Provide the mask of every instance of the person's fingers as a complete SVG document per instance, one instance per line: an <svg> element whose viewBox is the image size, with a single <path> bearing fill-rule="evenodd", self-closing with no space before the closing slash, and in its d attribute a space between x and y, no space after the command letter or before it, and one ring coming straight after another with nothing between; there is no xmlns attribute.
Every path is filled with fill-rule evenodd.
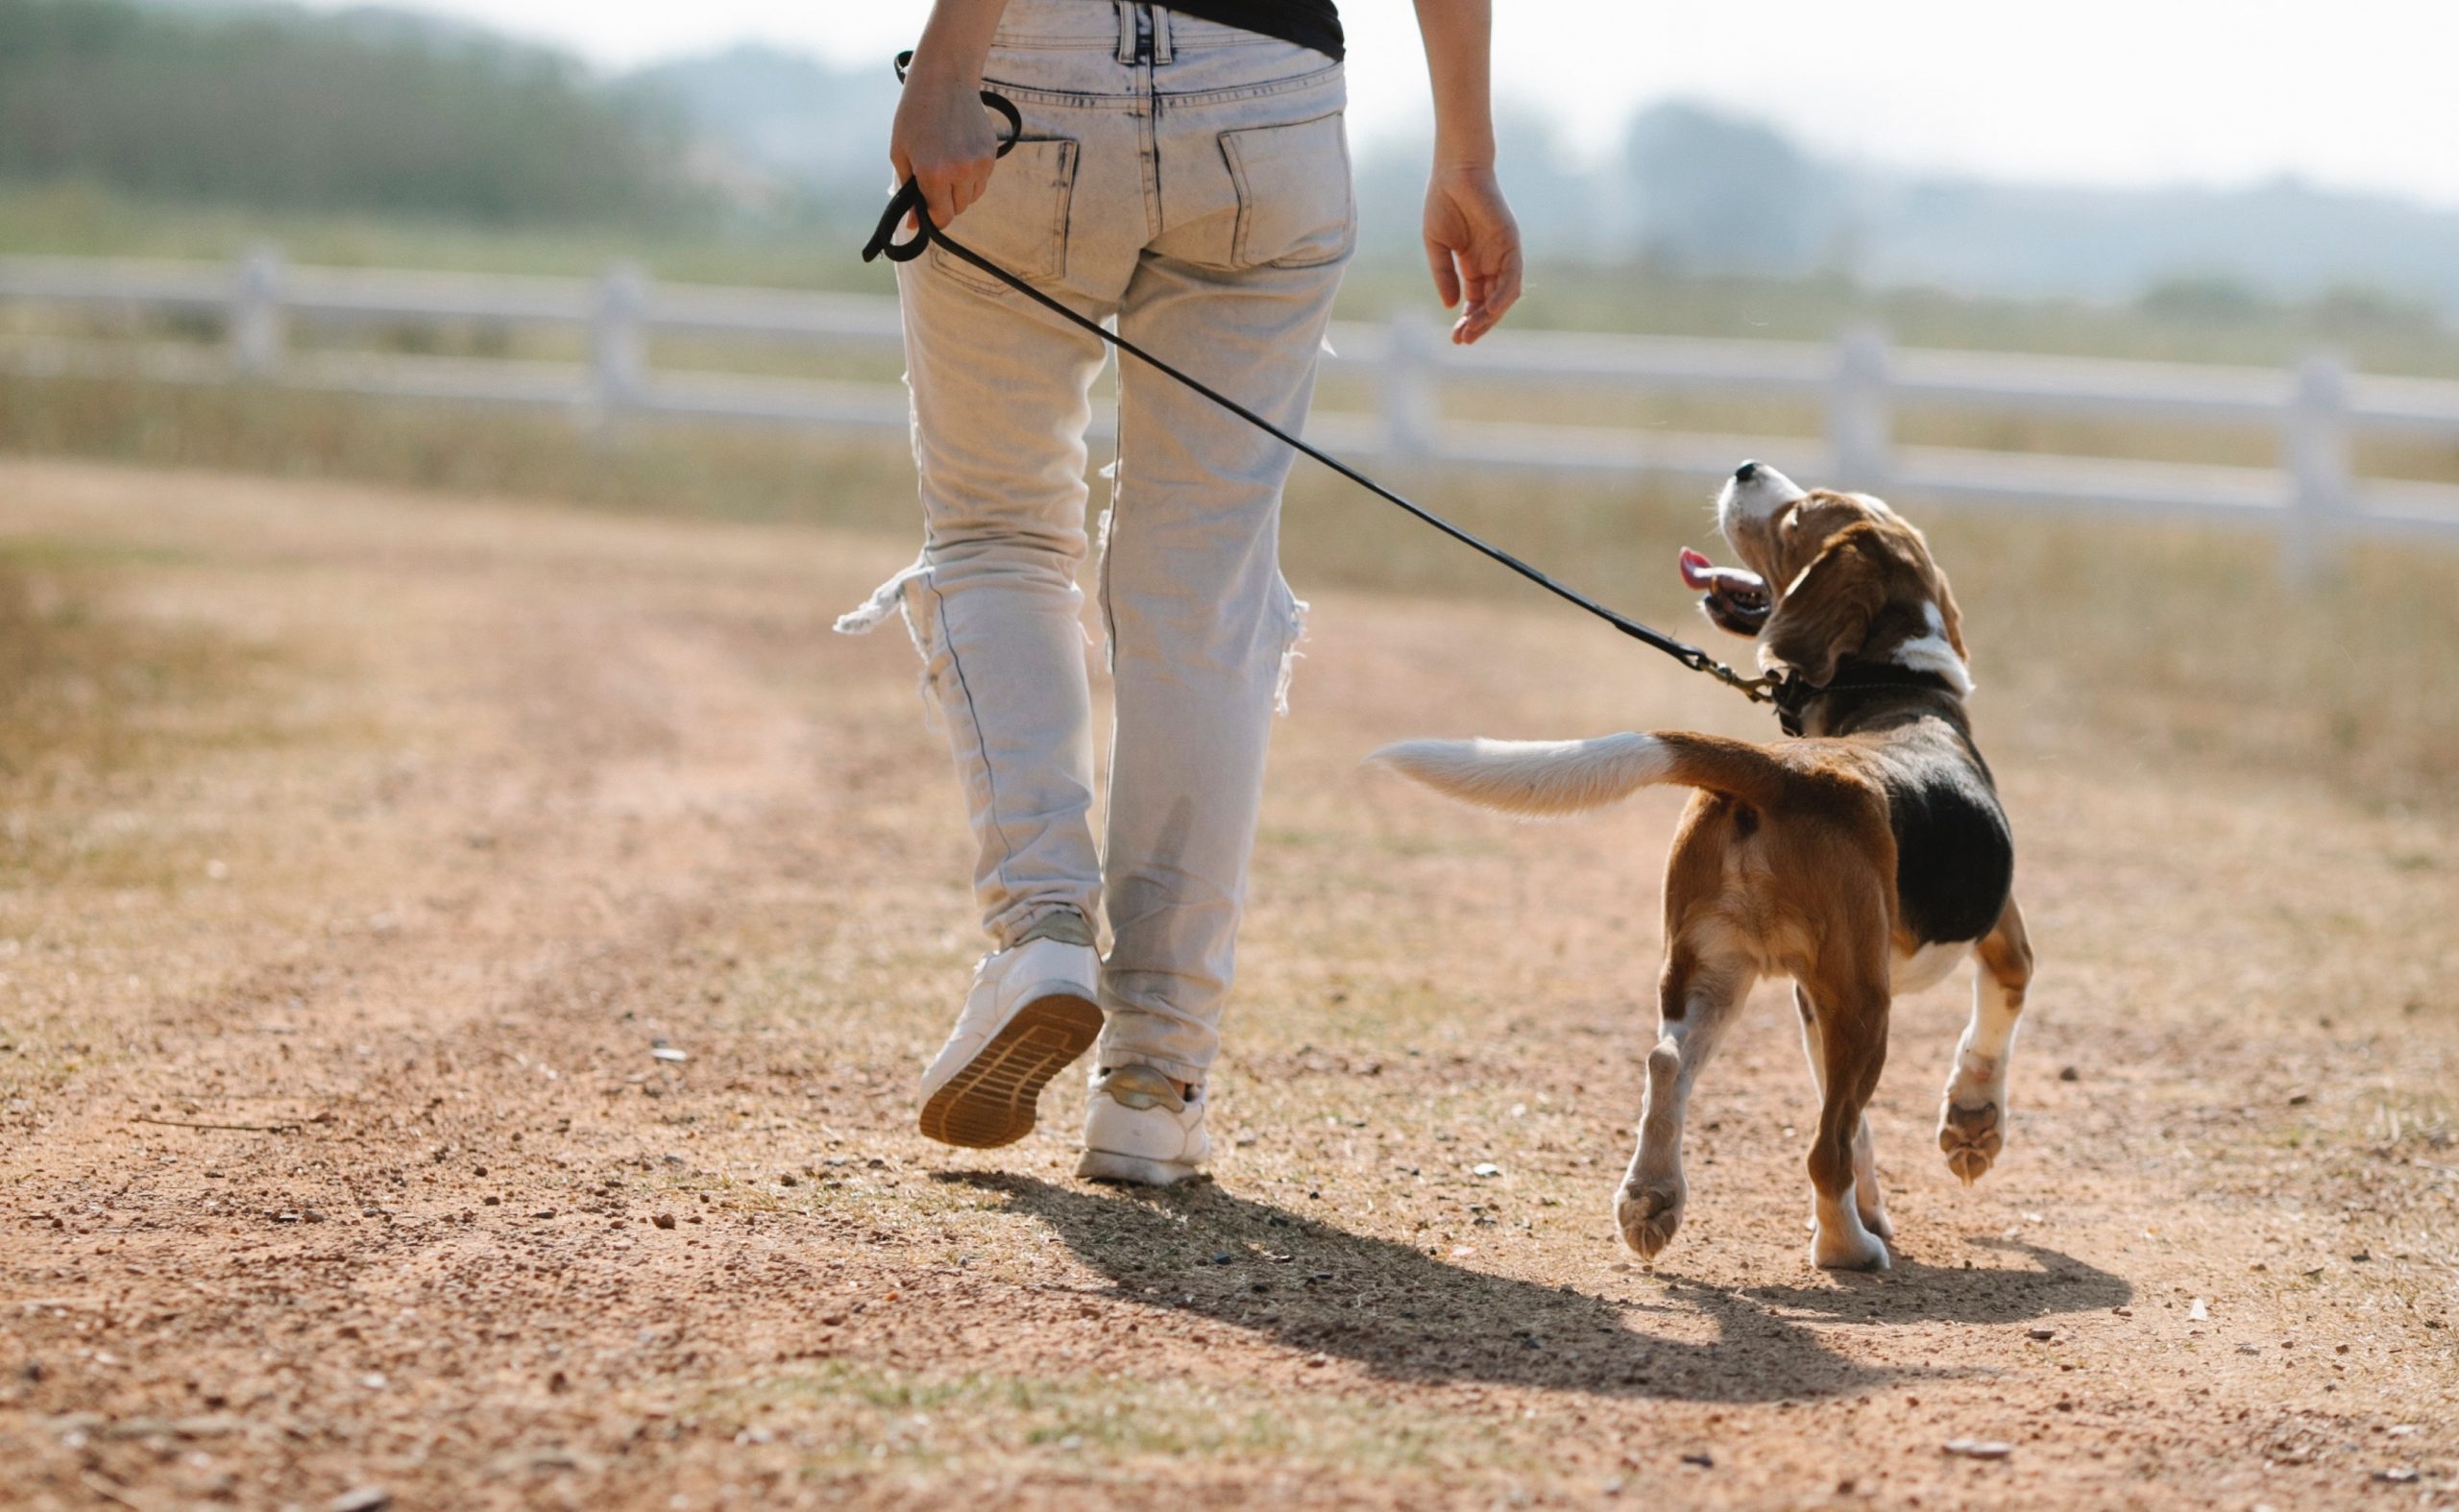
<svg viewBox="0 0 2459 1512"><path fill-rule="evenodd" d="M1463 283L1463 301L1459 318L1455 321L1450 337L1456 345L1474 339L1470 333L1476 329L1482 317L1488 282L1483 274L1472 266L1467 269Z"/></svg>
<svg viewBox="0 0 2459 1512"><path fill-rule="evenodd" d="M900 194L904 184L914 181L915 177L909 157L901 149L891 148L891 161ZM900 234L909 234L916 229L917 224L915 214L909 210L902 218L900 225Z"/></svg>
<svg viewBox="0 0 2459 1512"><path fill-rule="evenodd" d="M918 176L926 209L935 227L943 227L955 220L958 212L953 181L942 172L933 171Z"/></svg>
<svg viewBox="0 0 2459 1512"><path fill-rule="evenodd" d="M1468 308L1453 334L1454 343L1466 346L1473 344L1485 334L1494 325L1497 313L1488 299L1479 299Z"/></svg>
<svg viewBox="0 0 2459 1512"><path fill-rule="evenodd" d="M1466 285L1467 299L1460 321L1454 326L1453 338L1455 343L1464 345L1473 342L1491 327L1495 315L1494 301L1498 284L1488 250L1481 248L1470 266Z"/></svg>
<svg viewBox="0 0 2459 1512"><path fill-rule="evenodd" d="M1497 322L1515 306L1522 294L1522 270L1516 259L1508 268L1504 277L1497 280L1497 290L1489 302L1494 321Z"/></svg>
<svg viewBox="0 0 2459 1512"><path fill-rule="evenodd" d="M1480 305L1480 326L1469 339L1473 341L1497 326L1521 297L1522 279L1521 260L1516 252L1508 256L1492 280Z"/></svg>
<svg viewBox="0 0 2459 1512"><path fill-rule="evenodd" d="M1448 309L1458 304L1461 296L1461 286L1450 249L1427 236L1424 245L1435 288L1442 305Z"/></svg>
<svg viewBox="0 0 2459 1512"><path fill-rule="evenodd" d="M1481 249L1481 268L1473 283L1471 303L1454 330L1454 341L1462 345L1472 344L1494 328L1520 298L1523 272L1522 263L1515 238L1508 239L1498 253L1491 248Z"/></svg>
<svg viewBox="0 0 2459 1512"><path fill-rule="evenodd" d="M992 159L985 159L975 162L920 169L915 176L923 194L927 210L936 226L946 226L986 194L991 177Z"/></svg>

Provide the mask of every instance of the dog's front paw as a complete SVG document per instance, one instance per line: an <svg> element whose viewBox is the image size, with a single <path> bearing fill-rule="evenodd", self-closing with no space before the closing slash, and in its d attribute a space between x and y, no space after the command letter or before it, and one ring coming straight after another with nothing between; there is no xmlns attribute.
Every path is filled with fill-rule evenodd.
<svg viewBox="0 0 2459 1512"><path fill-rule="evenodd" d="M1942 1107L1938 1134L1939 1145L1950 1168L1967 1186L1989 1170L2004 1145L2005 1121L2001 1100L1996 1098L1975 1107L1959 1106L1951 1093Z"/></svg>
<svg viewBox="0 0 2459 1512"><path fill-rule="evenodd" d="M1883 1197L1877 1193L1874 1183L1866 1189L1870 1195L1863 1196L1864 1187L1857 1181L1856 1191L1856 1210L1864 1228L1883 1240L1890 1240L1895 1236L1891 1220L1885 1211ZM1814 1195L1811 1214L1804 1224L1806 1232L1815 1234L1818 1229L1817 1203Z"/></svg>
<svg viewBox="0 0 2459 1512"><path fill-rule="evenodd" d="M1886 1243L1877 1235L1861 1227L1839 1224L1821 1227L1814 1235L1812 1250L1814 1264L1827 1270L1882 1271L1890 1268L1890 1256Z"/></svg>
<svg viewBox="0 0 2459 1512"><path fill-rule="evenodd" d="M1683 1186L1661 1184L1624 1185L1617 1199L1617 1219L1624 1243L1643 1259L1651 1260L1670 1243L1680 1223L1686 1195Z"/></svg>
<svg viewBox="0 0 2459 1512"><path fill-rule="evenodd" d="M1885 1210L1883 1200L1875 1191L1865 1199L1860 1198L1857 1190L1857 1209L1864 1228L1881 1240L1890 1240L1895 1236L1891 1221Z"/></svg>

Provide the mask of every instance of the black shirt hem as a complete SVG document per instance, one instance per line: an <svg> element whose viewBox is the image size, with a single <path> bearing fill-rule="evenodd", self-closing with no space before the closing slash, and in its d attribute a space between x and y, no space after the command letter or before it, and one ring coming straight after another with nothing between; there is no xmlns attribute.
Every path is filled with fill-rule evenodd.
<svg viewBox="0 0 2459 1512"><path fill-rule="evenodd" d="M1164 9L1297 43L1322 53L1337 62L1345 58L1345 36L1332 0L1172 0Z"/></svg>

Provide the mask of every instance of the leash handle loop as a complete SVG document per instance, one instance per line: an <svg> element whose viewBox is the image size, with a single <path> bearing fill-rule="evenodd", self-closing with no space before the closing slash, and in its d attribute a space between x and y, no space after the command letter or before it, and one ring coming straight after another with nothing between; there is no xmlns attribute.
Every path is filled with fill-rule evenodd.
<svg viewBox="0 0 2459 1512"><path fill-rule="evenodd" d="M939 233L931 219L916 178L909 177L890 200L861 255L865 263L883 256L892 262L902 263L917 257ZM1020 139L1023 128L1019 110L1011 101L990 90L980 92L981 103L1004 116L1009 130L996 148L995 158L1006 158ZM909 51L899 54L895 66L900 83L904 80L913 54ZM914 224L914 234L903 241L893 239L909 215Z"/></svg>

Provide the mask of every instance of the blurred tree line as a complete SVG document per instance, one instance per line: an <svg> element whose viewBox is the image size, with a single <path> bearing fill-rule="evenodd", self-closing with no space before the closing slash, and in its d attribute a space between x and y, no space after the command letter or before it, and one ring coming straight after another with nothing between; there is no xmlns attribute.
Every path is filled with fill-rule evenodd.
<svg viewBox="0 0 2459 1512"><path fill-rule="evenodd" d="M897 87L884 59L840 61L751 44L671 60L610 80L563 52L509 41L478 25L372 6L323 15L271 0L0 0L0 194L66 184L183 210L367 216L645 239L840 249L867 226L887 187L886 138ZM1838 289L1936 289L1963 296L2132 301L2155 289L2186 324L2241 321L2280 301L2321 302L2367 323L2438 324L2459 314L2459 212L2284 181L2228 188L2112 189L1978 181L1839 159L1745 115L1674 99L1645 105L1605 152L1575 152L1545 107L1506 102L1498 121L1502 173L1535 264L1691 280L1735 279ZM1360 144L1361 272L1421 266L1418 230L1427 150L1424 128L1383 133Z"/></svg>
<svg viewBox="0 0 2459 1512"><path fill-rule="evenodd" d="M681 115L651 91L597 84L571 58L403 12L364 12L329 16L283 9L190 12L108 0L0 0L0 180L79 179L142 193L269 207L406 211L490 222L636 223L686 215L704 207L705 195L685 169L690 132Z"/></svg>
<svg viewBox="0 0 2459 1512"><path fill-rule="evenodd" d="M2029 298L2130 299L2171 284L2203 315L2221 314L2220 293L2250 308L2285 299L2399 309L2404 319L2431 321L2459 313L2459 213L2381 195L2333 190L2284 178L2232 188L2101 188L1984 181L1853 161L1808 148L1768 124L1709 106L1674 99L1635 111L1615 152L1583 161L1543 111L1506 107L1498 125L1500 172L1535 262L1640 265L1669 275L1835 280L1869 287L1926 287ZM1361 155L1358 183L1369 259L1414 261L1424 167L1423 143L1380 140Z"/></svg>

